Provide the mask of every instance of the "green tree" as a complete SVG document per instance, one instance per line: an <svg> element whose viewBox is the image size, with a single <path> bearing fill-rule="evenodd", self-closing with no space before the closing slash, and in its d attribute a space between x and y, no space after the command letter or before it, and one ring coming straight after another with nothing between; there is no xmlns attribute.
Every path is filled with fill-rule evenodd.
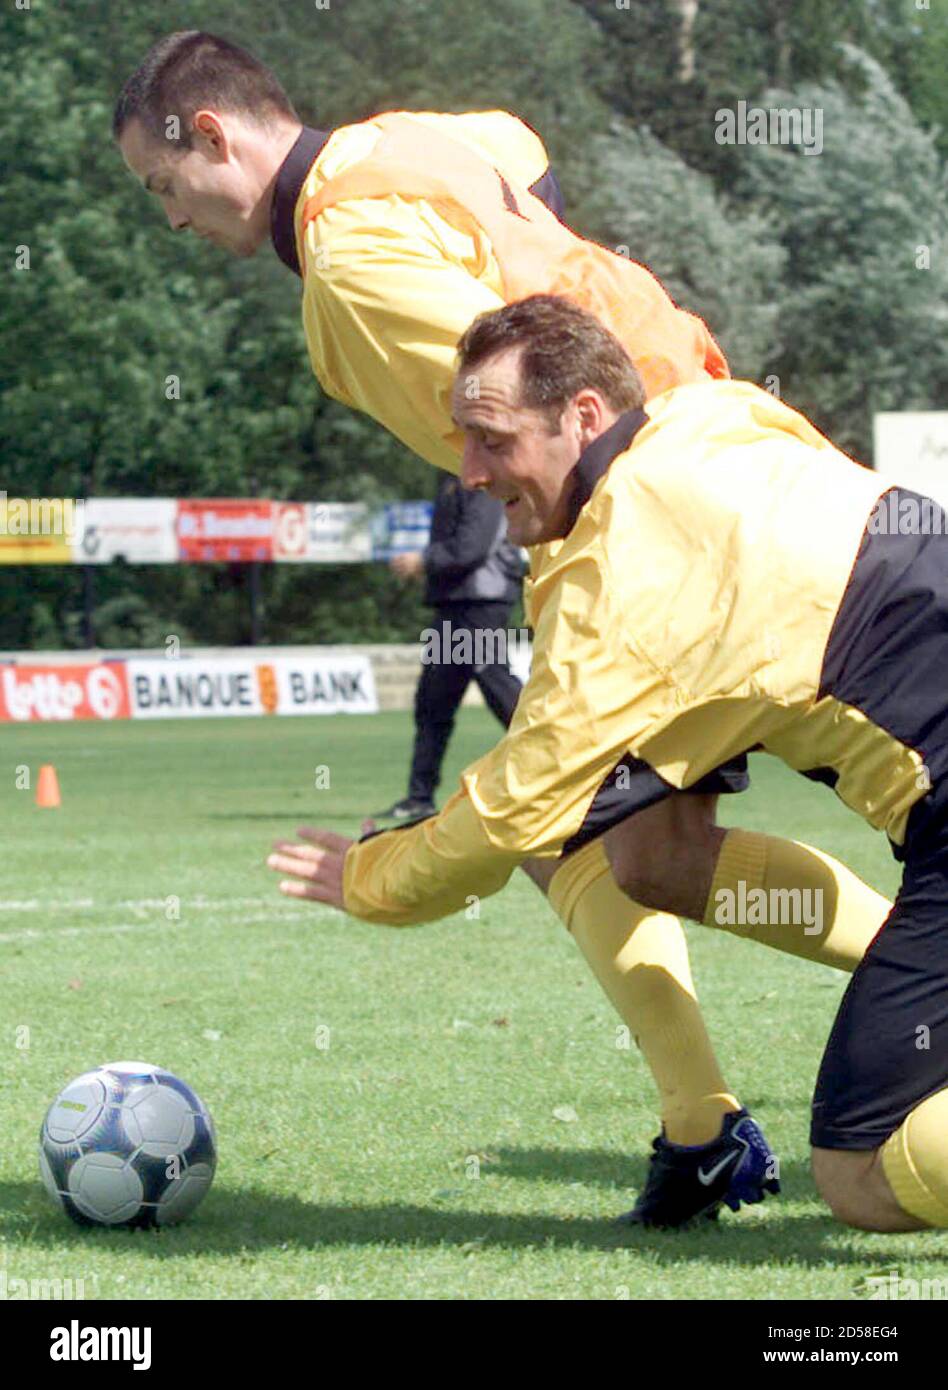
<svg viewBox="0 0 948 1390"><path fill-rule="evenodd" d="M200 27L220 32L258 52L278 72L306 122L332 128L388 107L458 110L497 106L515 110L541 131L563 183L572 224L650 264L681 302L706 317L741 375L778 371L787 395L864 452L871 407L935 401L943 386L944 182L936 151L946 149L948 14L903 0L598 0L476 0L457 7L442 0L333 0L328 9L236 0L168 0L158 9L99 0L31 0L30 10L0 10L0 135L9 165L0 186L0 240L9 273L0 331L0 484L13 494L242 495L370 501L431 494L432 472L372 422L325 398L310 371L299 321L299 285L268 251L248 263L227 260L209 246L170 236L156 206L132 183L110 138L111 107L124 80L154 40L173 29ZM382 567L273 567L262 574L267 637L410 636L419 629L417 591L398 585ZM198 640L227 641L247 634L247 573L227 566L111 567L94 573L97 620L112 632L191 631ZM718 145L713 136L718 107L765 99L772 87L827 104L827 152L818 159ZM85 594L77 569L34 567L0 588L0 645L80 642ZM931 271L906 270L906 243L932 245ZM878 69L847 54L843 41L857 41L890 73L884 96Z"/></svg>
<svg viewBox="0 0 948 1390"><path fill-rule="evenodd" d="M864 93L855 98L837 86L768 92L766 104L807 106L823 113L823 151L817 158L780 145L743 148L743 185L752 203L775 220L788 255L787 276L778 298L779 345L770 364L780 377L784 396L811 416L839 444L867 461L870 457L872 415L879 410L932 409L944 402L948 376L948 190L933 136L922 130L883 69L867 55L849 49L848 58L863 69Z"/></svg>
<svg viewBox="0 0 948 1390"><path fill-rule="evenodd" d="M750 0L572 0L598 28L604 40L604 60L595 84L614 111L647 128L691 165L712 173L720 187L727 188L740 174L734 152L714 140L715 112L743 100L754 105L771 88L794 89L803 83L838 83L855 96L863 89L862 67L847 60L847 45L861 48L882 63L922 124L935 124L943 153L948 143L948 86L943 79L948 59L948 11L935 0L929 10L920 10L912 0Z"/></svg>
<svg viewBox="0 0 948 1390"><path fill-rule="evenodd" d="M585 232L650 267L680 304L704 318L725 349L735 376L758 378L772 352L777 312L775 297L786 257L774 223L752 210L735 209L716 193L710 177L688 167L678 156L664 147L650 132L616 120L608 133L592 140L589 170L596 174L580 192Z"/></svg>

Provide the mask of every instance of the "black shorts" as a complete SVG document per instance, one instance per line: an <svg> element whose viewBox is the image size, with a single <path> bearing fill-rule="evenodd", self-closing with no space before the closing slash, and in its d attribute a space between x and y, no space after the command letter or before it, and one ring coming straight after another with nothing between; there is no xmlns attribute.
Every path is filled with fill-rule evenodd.
<svg viewBox="0 0 948 1390"><path fill-rule="evenodd" d="M906 849L903 881L893 909L854 973L844 996L823 1057L813 1099L811 1144L830 1149L864 1150L877 1148L921 1101L948 1085L948 822L922 846Z"/></svg>
<svg viewBox="0 0 948 1390"><path fill-rule="evenodd" d="M750 781L746 754L741 754L725 763L704 777L687 789L684 794L704 793L723 794L742 792L749 787Z"/></svg>
<svg viewBox="0 0 948 1390"><path fill-rule="evenodd" d="M724 794L744 791L750 785L746 754L740 754L719 767L683 791L676 789L644 761L630 757L624 758L603 782L590 804L581 827L564 845L561 857L565 858L624 820L672 795L711 794Z"/></svg>

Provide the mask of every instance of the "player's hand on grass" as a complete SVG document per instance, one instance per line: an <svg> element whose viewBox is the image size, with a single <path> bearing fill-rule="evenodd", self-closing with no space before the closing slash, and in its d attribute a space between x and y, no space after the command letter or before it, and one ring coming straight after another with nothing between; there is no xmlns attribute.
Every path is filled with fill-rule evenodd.
<svg viewBox="0 0 948 1390"><path fill-rule="evenodd" d="M267 865L276 872L287 875L279 884L280 891L288 896L319 901L343 910L343 872L346 853L355 841L332 831L309 827L299 827L297 833L301 842L277 841L274 845L274 851L268 856Z"/></svg>

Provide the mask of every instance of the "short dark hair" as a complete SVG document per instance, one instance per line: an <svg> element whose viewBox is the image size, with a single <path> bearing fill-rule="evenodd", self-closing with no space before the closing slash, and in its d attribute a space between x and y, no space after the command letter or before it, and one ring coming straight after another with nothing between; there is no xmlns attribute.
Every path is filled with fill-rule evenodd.
<svg viewBox="0 0 948 1390"><path fill-rule="evenodd" d="M624 411L642 407L646 394L641 376L618 339L593 315L566 298L541 293L477 316L458 343L459 373L507 349L523 347L520 363L521 383L521 405L546 413L552 434L557 432L564 407L584 388L596 388L613 410Z"/></svg>
<svg viewBox="0 0 948 1390"><path fill-rule="evenodd" d="M113 116L113 137L117 140L132 119L137 119L154 138L166 138L183 148L191 148L191 121L196 111L206 105L248 116L265 126L280 117L299 119L287 95L274 73L251 53L221 37L201 30L174 32L154 44L137 70L128 78L117 101ZM168 117L178 116L181 129L178 138L168 137Z"/></svg>

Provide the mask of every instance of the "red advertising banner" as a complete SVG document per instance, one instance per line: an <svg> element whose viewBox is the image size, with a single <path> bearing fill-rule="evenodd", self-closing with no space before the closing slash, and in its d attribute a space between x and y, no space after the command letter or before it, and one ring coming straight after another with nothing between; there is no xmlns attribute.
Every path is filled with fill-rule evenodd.
<svg viewBox="0 0 948 1390"><path fill-rule="evenodd" d="M209 500L178 500L176 526L180 560L194 562L226 562L271 561L273 557L273 504L268 500L213 499Z"/></svg>
<svg viewBox="0 0 948 1390"><path fill-rule="evenodd" d="M0 667L0 721L56 721L80 719L98 719L107 720L129 718L131 714L126 669L122 662L78 665L11 665Z"/></svg>

